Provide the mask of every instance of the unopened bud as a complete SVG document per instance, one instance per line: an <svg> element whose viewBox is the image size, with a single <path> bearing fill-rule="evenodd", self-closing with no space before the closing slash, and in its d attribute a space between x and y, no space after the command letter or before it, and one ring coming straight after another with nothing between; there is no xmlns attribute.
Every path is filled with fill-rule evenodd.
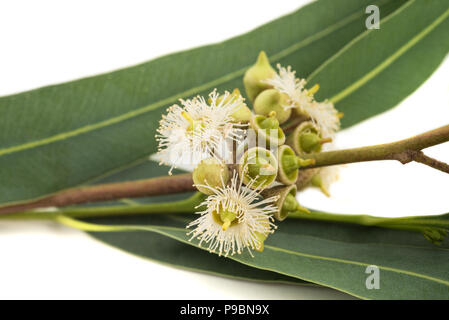
<svg viewBox="0 0 449 320"><path fill-rule="evenodd" d="M210 195L214 193L211 188L223 187L223 185L226 185L229 180L229 172L227 167L225 164L214 158L209 158L200 162L194 170L192 175L194 183L197 189L201 192L205 194Z"/></svg>
<svg viewBox="0 0 449 320"><path fill-rule="evenodd" d="M268 84L264 83L264 80L271 78L277 73L271 66L265 52L261 51L259 54L256 64L249 68L246 72L243 80L246 92L247 95L251 102L254 102L259 93L272 87Z"/></svg>
<svg viewBox="0 0 449 320"><path fill-rule="evenodd" d="M276 117L280 124L285 123L290 117L292 111L293 110L289 108L287 109L284 107L288 106L288 97L286 94L282 93L275 89L267 89L259 94L255 100L254 105L254 110L256 114L267 116L273 111L276 112Z"/></svg>

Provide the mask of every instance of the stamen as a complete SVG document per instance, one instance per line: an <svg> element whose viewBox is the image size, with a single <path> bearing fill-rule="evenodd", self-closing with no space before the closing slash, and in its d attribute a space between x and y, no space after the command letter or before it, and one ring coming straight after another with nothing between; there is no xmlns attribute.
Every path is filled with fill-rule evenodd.
<svg viewBox="0 0 449 320"><path fill-rule="evenodd" d="M308 90L307 94L308 96L312 96L319 90L320 86L319 84L315 84L313 87Z"/></svg>

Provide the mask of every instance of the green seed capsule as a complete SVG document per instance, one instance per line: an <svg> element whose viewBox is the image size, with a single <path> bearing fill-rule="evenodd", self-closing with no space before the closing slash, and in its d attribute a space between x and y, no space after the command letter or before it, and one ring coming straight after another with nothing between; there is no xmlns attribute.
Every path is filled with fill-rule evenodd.
<svg viewBox="0 0 449 320"><path fill-rule="evenodd" d="M271 66L265 52L261 51L259 54L256 64L249 68L246 72L243 79L245 89L247 95L251 102L254 102L259 93L272 87L262 81L272 78L276 73L276 72Z"/></svg>
<svg viewBox="0 0 449 320"><path fill-rule="evenodd" d="M254 105L254 110L256 114L267 116L273 111L277 112L276 113L276 117L280 124L285 123L290 117L293 109L285 109L285 106L289 106L288 97L286 94L282 93L275 89L267 89L259 94L255 100Z"/></svg>
<svg viewBox="0 0 449 320"><path fill-rule="evenodd" d="M226 165L214 158L209 158L200 162L194 170L192 175L194 183L199 191L205 194L210 195L214 193L210 188L214 188L221 187L227 184L230 177L228 169ZM209 186L209 188L204 186Z"/></svg>
<svg viewBox="0 0 449 320"><path fill-rule="evenodd" d="M282 183L288 185L296 183L298 176L299 172L299 168L311 165L315 163L314 159L310 159L304 160L297 156L296 155L292 148L286 145L284 145L280 147L279 146L278 155L279 170L278 173L277 180Z"/></svg>
<svg viewBox="0 0 449 320"><path fill-rule="evenodd" d="M291 146L298 155L321 152L323 143L332 142L332 138L323 138L319 130L311 121L306 121L299 124L287 140L287 144Z"/></svg>
<svg viewBox="0 0 449 320"><path fill-rule="evenodd" d="M263 191L262 195L266 198L274 196L278 196L279 198L276 203L278 210L274 215L278 221L282 221L286 219L291 212L310 213L310 211L300 205L296 199L296 195L297 189L295 185L291 185L289 186L279 186L268 189Z"/></svg>
<svg viewBox="0 0 449 320"><path fill-rule="evenodd" d="M276 117L276 114L273 110L268 117L261 115L253 115L251 119L251 127L256 131L257 135L262 137L266 140L267 146L276 145L284 145L286 137L283 131L279 126L279 122Z"/></svg>
<svg viewBox="0 0 449 320"><path fill-rule="evenodd" d="M255 147L246 151L240 160L239 167L239 174L244 184L253 189L263 189L271 185L275 181L278 170L278 164L276 158L269 150L259 147Z"/></svg>

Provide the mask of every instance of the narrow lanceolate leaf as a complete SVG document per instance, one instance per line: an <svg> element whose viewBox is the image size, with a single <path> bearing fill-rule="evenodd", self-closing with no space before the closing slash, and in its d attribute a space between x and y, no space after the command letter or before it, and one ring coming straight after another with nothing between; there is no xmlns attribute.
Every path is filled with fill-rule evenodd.
<svg viewBox="0 0 449 320"><path fill-rule="evenodd" d="M277 231L266 240L264 253L255 253L255 258L247 254L232 256L233 261L196 248L199 243L189 241L186 225L196 217L192 215L129 215L117 217L83 219L85 221L100 225L89 228L68 222L72 226L89 231L95 238L127 252L174 266L211 273L252 280L296 283L292 278L331 287L359 297L384 299L391 298L449 298L449 245L446 241L440 246L433 245L420 234L415 232L312 221L291 218L280 223ZM109 177L101 182L127 180L160 174L165 168L159 167L153 162L148 162ZM158 201L177 201L187 195L170 195L165 197L131 200L106 204L117 206L137 206ZM368 289L365 282L370 274L365 273L369 264L379 267L380 289ZM427 225L449 229L449 215L420 218ZM262 273L256 269L261 269L268 272Z"/></svg>
<svg viewBox="0 0 449 320"><path fill-rule="evenodd" d="M342 224L288 219L280 225L279 230L266 241L264 253L256 253L252 258L248 253L232 256L231 259L248 266L270 271L274 271L287 276L309 281L336 289L358 297L370 299L449 299L449 245L436 246L425 241L421 235L412 232ZM117 242L116 234L121 234L120 239L139 237L145 232L156 233L198 247L196 240L190 241L185 229L185 223L181 220L168 221L166 217L150 217L146 216L125 221L117 218L101 219L89 219L89 224L76 220L66 219L62 222L74 227L91 231L98 238L108 242ZM140 249L143 255L152 250L152 244L142 242ZM132 246L128 246L124 240L117 245L123 249L133 252ZM372 277L374 268L378 270L378 287ZM449 215L438 217L449 223Z"/></svg>
<svg viewBox="0 0 449 320"><path fill-rule="evenodd" d="M6 97L0 98L0 204L27 200L70 187L87 183L140 161L156 151L155 132L160 117L167 107L179 99L198 94L206 94L215 88L222 90L242 89L242 77L244 72L254 61L260 50L265 50L274 62L292 65L302 77L306 77L353 39L365 32L365 7L370 4L378 4L384 18L403 5L405 1L391 0L321 0L242 36L221 43L167 56L133 67L102 75ZM357 121L377 112L379 106L359 117ZM331 81L339 82L347 78L344 72ZM426 65L426 76L434 69Z"/></svg>
<svg viewBox="0 0 449 320"><path fill-rule="evenodd" d="M379 30L374 29L367 31L354 39L335 55L312 73L308 79L313 83L320 83L322 90L316 95L320 98L330 98L345 115L342 122L343 126L349 126L358 122L362 119L384 111L396 105L415 90L437 67L447 54L449 50L449 2L444 0L434 0L426 1L414 0L407 3L382 21Z"/></svg>

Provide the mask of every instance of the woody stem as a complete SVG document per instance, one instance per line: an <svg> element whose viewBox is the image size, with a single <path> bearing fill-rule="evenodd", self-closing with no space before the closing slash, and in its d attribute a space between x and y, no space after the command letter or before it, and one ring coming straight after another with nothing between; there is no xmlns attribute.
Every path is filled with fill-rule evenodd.
<svg viewBox="0 0 449 320"><path fill-rule="evenodd" d="M363 147L350 149L346 149L310 154L303 157L307 159L315 159L315 164L306 168L312 168L342 164L370 161L387 160L396 160L404 164L414 161L424 164L441 171L449 173L449 165L443 162L434 159L425 155L421 150L429 147L449 141L449 125L432 130L416 136L402 140L390 143Z"/></svg>
<svg viewBox="0 0 449 320"><path fill-rule="evenodd" d="M91 186L68 189L36 200L8 205L0 207L0 215L28 211L40 208L53 207L62 207L84 203L108 201L129 198L135 198L169 194L190 192L195 190L191 174L183 174L174 176L153 178L144 180L124 182ZM449 125L406 139L391 143L358 148L325 152L312 154L305 158L315 159L315 164L304 168L306 169L340 164L379 160L397 160L404 164L413 161L419 162L449 174L449 165L424 155L420 150L425 148L449 141Z"/></svg>

